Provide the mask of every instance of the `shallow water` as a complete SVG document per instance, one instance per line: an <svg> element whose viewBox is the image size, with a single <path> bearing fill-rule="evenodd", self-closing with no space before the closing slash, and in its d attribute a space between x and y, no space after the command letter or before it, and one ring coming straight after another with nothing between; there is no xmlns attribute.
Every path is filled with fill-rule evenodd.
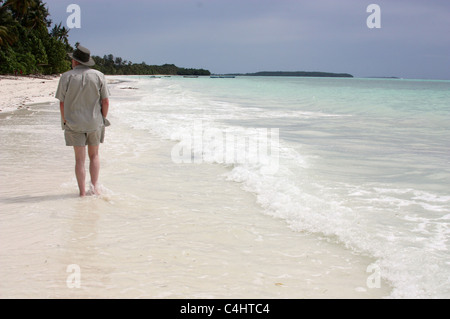
<svg viewBox="0 0 450 319"><path fill-rule="evenodd" d="M145 123L155 109L143 109L141 97L137 93L120 89L119 85L113 89L110 118L113 125L107 129L106 141L101 147L101 173L102 195L79 198L73 170L73 151L65 146L59 124L59 111L57 105L44 105L0 115L0 178L0 237L1 282L0 295L4 298L66 298L118 298L352 298L378 298L390 295L390 286L383 280L380 287L370 288L368 283L376 272L366 270L377 260L370 256L356 253L333 238L289 228L284 219L269 216L256 193L243 191L249 185L239 180L230 166L210 163L174 163L171 152L177 141L169 141L148 128ZM160 94L157 99L171 97Z"/></svg>
<svg viewBox="0 0 450 319"><path fill-rule="evenodd" d="M381 275L394 286L391 297L433 298L449 296L449 261L448 246L450 199L448 188L450 181L449 158L450 82L413 80L256 77L239 77L235 79L211 79L207 77L194 79L174 78L151 79L144 77L134 77L130 85L138 88L134 94L137 100L120 102L117 115L129 126L174 142L185 153L176 153L174 159L191 163L211 163L227 168L226 179L241 184L242 189L254 195L262 213L286 221L286 231L315 234L348 248L353 252L374 257ZM259 130L266 130L267 136L276 129L280 138L270 153L261 155L250 141L261 141L263 136Z"/></svg>

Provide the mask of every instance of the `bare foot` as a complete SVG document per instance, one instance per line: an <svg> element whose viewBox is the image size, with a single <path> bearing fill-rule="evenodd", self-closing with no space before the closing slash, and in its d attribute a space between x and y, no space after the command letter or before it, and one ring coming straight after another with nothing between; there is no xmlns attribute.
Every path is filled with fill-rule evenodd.
<svg viewBox="0 0 450 319"><path fill-rule="evenodd" d="M91 182L89 193L89 195L97 195L95 196L101 195L101 192L99 187L94 185Z"/></svg>

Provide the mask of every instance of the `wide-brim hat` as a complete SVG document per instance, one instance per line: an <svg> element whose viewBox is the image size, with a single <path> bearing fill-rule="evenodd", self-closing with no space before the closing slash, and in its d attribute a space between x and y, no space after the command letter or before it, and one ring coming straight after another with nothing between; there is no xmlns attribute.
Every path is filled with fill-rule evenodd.
<svg viewBox="0 0 450 319"><path fill-rule="evenodd" d="M95 61L91 58L90 53L90 51L86 48L80 45L79 45L73 53L68 53L68 56L72 59L82 64L82 65L91 66L95 65Z"/></svg>

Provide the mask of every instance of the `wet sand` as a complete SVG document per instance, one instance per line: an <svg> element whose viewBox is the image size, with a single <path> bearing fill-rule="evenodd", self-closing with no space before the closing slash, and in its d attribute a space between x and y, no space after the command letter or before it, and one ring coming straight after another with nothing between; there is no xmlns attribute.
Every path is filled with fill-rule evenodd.
<svg viewBox="0 0 450 319"><path fill-rule="evenodd" d="M351 253L342 246L309 234L287 231L285 222L263 214L253 195L243 191L238 183L226 181L226 167L206 164L175 164L169 156L173 143L161 140L143 130L132 130L121 122L116 108L121 99L131 98L134 90L120 90L117 86L111 99L111 127L107 129L106 143L100 147L102 195L79 198L73 170L73 151L65 146L59 123L59 109L57 103L43 104L9 113L0 113L0 178L1 182L0 195L0 297L5 298L380 298L389 295L389 287L383 283L381 288L371 289L366 286L370 274L365 270L374 260Z"/></svg>

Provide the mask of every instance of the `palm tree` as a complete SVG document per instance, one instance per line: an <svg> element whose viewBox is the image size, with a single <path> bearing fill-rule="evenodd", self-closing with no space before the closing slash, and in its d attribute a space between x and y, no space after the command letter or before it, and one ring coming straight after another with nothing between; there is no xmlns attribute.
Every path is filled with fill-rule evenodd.
<svg viewBox="0 0 450 319"><path fill-rule="evenodd" d="M9 7L13 13L13 16L20 20L24 17L25 17L28 12L30 7L35 4L35 0L6 0L4 6Z"/></svg>
<svg viewBox="0 0 450 319"><path fill-rule="evenodd" d="M12 45L16 40L17 42L17 36L11 32L11 27L15 25L16 23L7 7L6 7L4 3L0 8L0 47L2 47L8 45ZM1 0L0 4L3 2Z"/></svg>
<svg viewBox="0 0 450 319"><path fill-rule="evenodd" d="M54 26L50 32L51 36L56 38L57 40L61 41L65 44L68 45L68 37L69 29L66 28L61 26L62 25L61 21L58 25L54 25Z"/></svg>
<svg viewBox="0 0 450 319"><path fill-rule="evenodd" d="M46 18L50 15L49 14L48 9L46 8L44 2L43 4L41 0L34 0L30 5L27 12L26 19L26 23L25 23L28 28L33 29L43 26L47 28L51 25L51 21Z"/></svg>
<svg viewBox="0 0 450 319"><path fill-rule="evenodd" d="M74 50L72 46L69 43L68 36L69 38L69 33L70 29L67 28L62 26L62 22L54 25L50 32L50 36L63 44L64 44L65 49L68 53ZM76 48L78 45L78 41L75 46Z"/></svg>
<svg viewBox="0 0 450 319"><path fill-rule="evenodd" d="M16 36L15 36L9 32L7 27L5 26L0 26L0 47L6 46L7 44L11 45L17 40Z"/></svg>

